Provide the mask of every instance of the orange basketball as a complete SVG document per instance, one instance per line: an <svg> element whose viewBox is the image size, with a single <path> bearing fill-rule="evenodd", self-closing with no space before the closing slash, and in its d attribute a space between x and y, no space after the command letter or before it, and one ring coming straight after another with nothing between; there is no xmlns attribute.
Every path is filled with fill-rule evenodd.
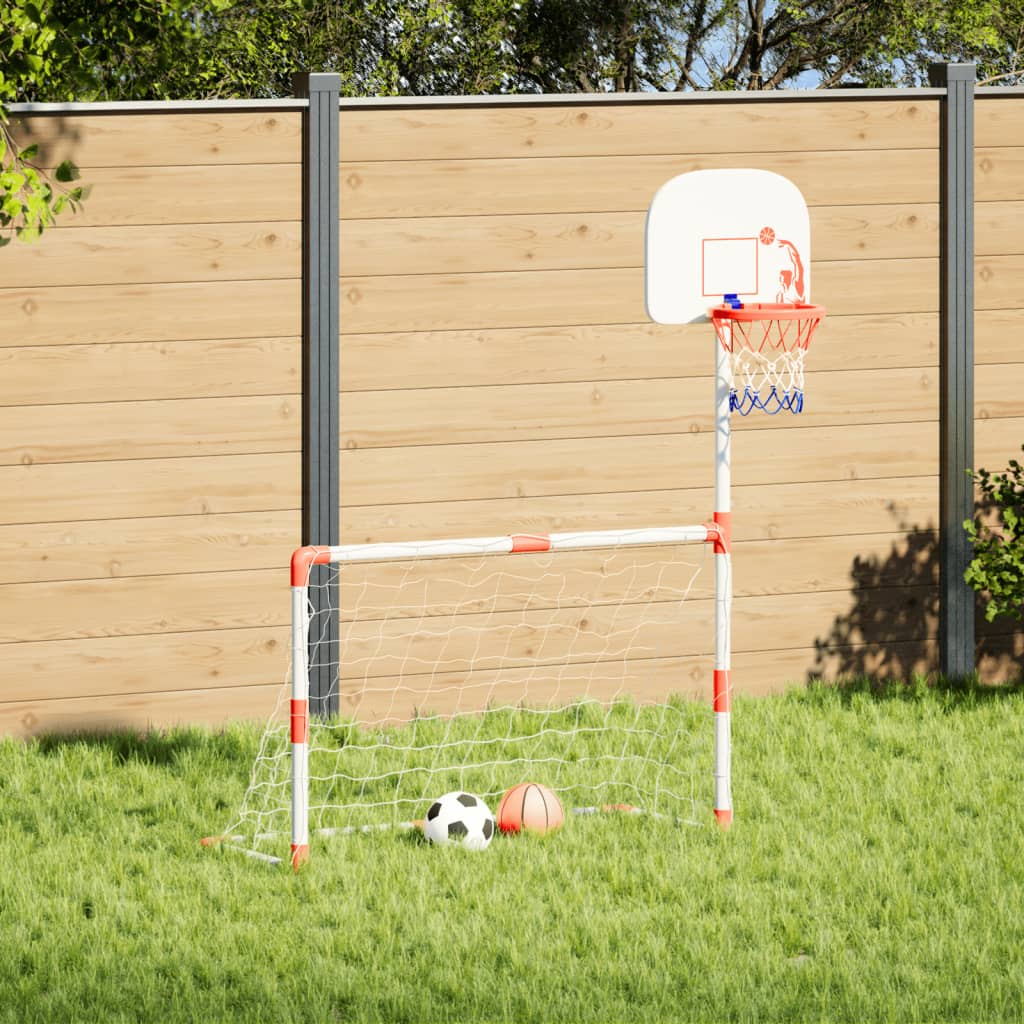
<svg viewBox="0 0 1024 1024"><path fill-rule="evenodd" d="M497 811L497 824L502 832L518 832L524 829L541 834L560 828L564 821L563 807L556 795L549 787L527 781L508 790L502 798Z"/></svg>
<svg viewBox="0 0 1024 1024"><path fill-rule="evenodd" d="M769 245L773 243L775 239L775 231L770 227L763 227L759 234L759 240L764 245Z"/></svg>

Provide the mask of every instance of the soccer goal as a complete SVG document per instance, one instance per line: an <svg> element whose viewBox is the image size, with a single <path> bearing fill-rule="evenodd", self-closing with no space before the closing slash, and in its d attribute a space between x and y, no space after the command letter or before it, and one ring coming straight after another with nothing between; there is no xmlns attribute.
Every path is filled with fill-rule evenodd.
<svg viewBox="0 0 1024 1024"><path fill-rule="evenodd" d="M295 866L308 856L310 837L386 827L411 827L440 793L466 789L495 804L505 790L524 781L540 781L557 792L568 812L632 811L681 822L699 822L707 807L711 738L706 706L688 699L706 686L716 631L719 636L716 679L722 689L720 713L727 713L728 608L713 600L704 568L709 547L727 561L722 527L710 523L691 526L302 548L292 557L292 648L290 689L264 735L243 807L227 834L255 851L281 849L286 836ZM328 669L326 697L339 707L339 715L310 716L310 668L317 679ZM717 754L718 810L728 810L728 732ZM341 622L337 641L325 626L331 613Z"/></svg>
<svg viewBox="0 0 1024 1024"><path fill-rule="evenodd" d="M258 856L300 864L308 857L311 836L414 825L434 799L450 789L468 790L490 802L524 781L552 788L571 813L631 811L676 822L703 820L707 797L721 826L731 823L731 413L798 414L804 409L804 356L826 309L810 302L810 226L806 203L794 185L778 175L748 168L680 174L658 190L647 219L646 300L650 318L662 324L711 323L715 335L713 521L689 526L300 548L292 559L292 665L289 689L265 734L241 810L227 835ZM685 699L712 690L713 726L703 704ZM713 553L713 581L700 581L709 548ZM279 843L282 854L262 852L261 843Z"/></svg>

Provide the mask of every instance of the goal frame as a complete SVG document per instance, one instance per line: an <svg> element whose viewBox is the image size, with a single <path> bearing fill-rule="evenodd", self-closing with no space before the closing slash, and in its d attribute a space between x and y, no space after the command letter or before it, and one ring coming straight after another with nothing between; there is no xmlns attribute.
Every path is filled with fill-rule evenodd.
<svg viewBox="0 0 1024 1024"><path fill-rule="evenodd" d="M369 543L331 546L304 546L294 551L291 562L292 625L290 718L292 807L291 864L296 869L309 859L309 791L310 717L309 694L309 580L313 566L466 556L496 556L584 549L617 549L671 544L708 543L714 546L716 575L715 732L715 815L723 826L732 819L729 792L730 764L728 717L728 666L729 600L718 601L718 586L729 588L727 524L720 519L697 525L551 533L519 534L424 541Z"/></svg>

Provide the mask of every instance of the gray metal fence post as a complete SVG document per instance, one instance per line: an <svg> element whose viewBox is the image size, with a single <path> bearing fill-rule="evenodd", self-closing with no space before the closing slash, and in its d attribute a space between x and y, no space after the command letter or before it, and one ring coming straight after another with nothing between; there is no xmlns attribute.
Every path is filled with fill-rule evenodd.
<svg viewBox="0 0 1024 1024"><path fill-rule="evenodd" d="M293 78L295 96L310 100L303 118L303 228L302 289L303 317L302 544L331 545L339 544L339 273L339 108L340 76L332 74L302 73ZM310 659L310 713L320 717L338 714L338 691L334 682L338 664L338 596L336 583L309 589L313 612L310 635L318 639ZM314 568L311 583L326 584L330 577L329 567Z"/></svg>
<svg viewBox="0 0 1024 1024"><path fill-rule="evenodd" d="M974 488L966 470L974 468L974 109L975 66L970 64L935 64L930 67L930 84L946 88L941 125L941 211L940 472L940 580L939 617L940 671L948 677L962 677L975 671L975 594L962 577L973 554L961 523L974 514Z"/></svg>

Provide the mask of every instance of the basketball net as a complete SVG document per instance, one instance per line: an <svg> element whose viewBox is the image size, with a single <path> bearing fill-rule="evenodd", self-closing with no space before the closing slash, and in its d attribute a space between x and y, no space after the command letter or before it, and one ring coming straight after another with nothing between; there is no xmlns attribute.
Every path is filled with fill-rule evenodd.
<svg viewBox="0 0 1024 1024"><path fill-rule="evenodd" d="M824 307L801 304L749 303L741 306L724 304L711 310L710 315L720 342L729 354L732 376L730 395L730 411L745 416L756 409L772 416L781 411L800 413L803 408L804 382L804 358L812 337L825 312Z"/></svg>

